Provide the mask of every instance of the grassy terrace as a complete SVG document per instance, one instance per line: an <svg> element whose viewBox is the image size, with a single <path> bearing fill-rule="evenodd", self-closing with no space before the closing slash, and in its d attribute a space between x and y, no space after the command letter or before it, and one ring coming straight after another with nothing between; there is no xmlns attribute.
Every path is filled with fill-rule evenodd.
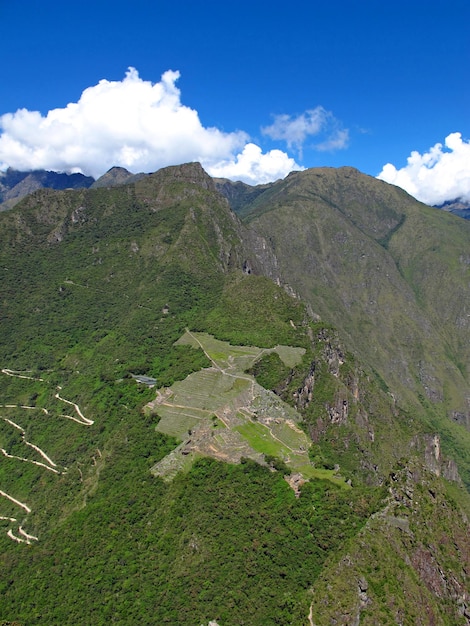
<svg viewBox="0 0 470 626"><path fill-rule="evenodd" d="M305 433L299 426L300 415L272 392L263 388L246 371L264 354L275 351L287 366L292 367L300 362L305 349L279 346L269 350L252 346L233 346L204 333L194 333L187 331L176 343L202 349L213 365L189 375L185 380L177 382L168 388L159 389L155 400L147 405L147 409L159 416L157 431L177 437L182 443L169 455L153 467L153 473L169 480L180 470L189 469L193 460L201 456L210 456L230 462L238 463L243 456L264 463L264 454L281 459L291 471L302 474L306 478L326 478L340 484L345 484L343 479L330 470L316 469L309 460L308 451L310 443Z"/></svg>

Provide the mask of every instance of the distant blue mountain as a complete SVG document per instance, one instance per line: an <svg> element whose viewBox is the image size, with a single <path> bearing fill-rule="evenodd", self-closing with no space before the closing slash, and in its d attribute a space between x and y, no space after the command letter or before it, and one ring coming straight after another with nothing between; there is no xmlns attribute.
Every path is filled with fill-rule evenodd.
<svg viewBox="0 0 470 626"><path fill-rule="evenodd" d="M143 173L133 174L124 168L120 167L113 167L96 180L92 177L78 173L70 174L43 170L27 171L20 171L9 167L4 173L0 172L0 211L10 209L25 196L41 188L49 188L57 190L69 189L111 187L136 181L147 175Z"/></svg>
<svg viewBox="0 0 470 626"><path fill-rule="evenodd" d="M447 201L440 205L436 205L436 208L442 209L446 211L450 212L464 219L470 219L470 202L463 201L462 199L455 199L457 200Z"/></svg>
<svg viewBox="0 0 470 626"><path fill-rule="evenodd" d="M0 209L7 209L12 207L23 197L41 188L50 188L58 190L67 189L89 188L95 182L95 178L78 173L71 174L40 170L24 172L9 168L4 173L0 173Z"/></svg>

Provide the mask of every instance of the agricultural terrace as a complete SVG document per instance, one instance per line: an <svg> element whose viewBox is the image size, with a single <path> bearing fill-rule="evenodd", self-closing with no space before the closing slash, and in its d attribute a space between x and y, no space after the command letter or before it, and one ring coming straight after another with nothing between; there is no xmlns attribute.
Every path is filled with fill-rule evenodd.
<svg viewBox="0 0 470 626"><path fill-rule="evenodd" d="M156 399L147 405L146 409L160 417L156 430L181 439L181 444L169 455L154 466L151 472L169 481L178 471L188 469L196 457L209 456L229 462L238 463L243 456L264 463L265 455L281 459L292 472L301 474L305 479L316 477L319 471L309 462L308 451L310 443L305 433L299 426L300 415L272 392L263 388L246 371L265 354L275 351L287 366L292 367L299 363L304 353L304 349L279 345L271 350L250 346L233 346L210 335L187 331L176 343L202 349L212 364L207 368L191 374L184 380L157 391Z"/></svg>

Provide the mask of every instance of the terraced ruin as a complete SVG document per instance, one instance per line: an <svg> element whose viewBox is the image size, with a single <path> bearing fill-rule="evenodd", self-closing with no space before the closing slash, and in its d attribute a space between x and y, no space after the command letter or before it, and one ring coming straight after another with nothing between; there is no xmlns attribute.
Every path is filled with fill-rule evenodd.
<svg viewBox="0 0 470 626"><path fill-rule="evenodd" d="M308 451L310 443L305 433L299 426L300 415L271 391L264 389L246 371L265 354L275 351L286 365L292 367L299 363L304 353L304 349L285 346L278 346L272 349L265 349L252 346L233 346L204 333L193 333L187 330L177 343L202 349L211 362L211 366L190 375L184 380L157 391L156 399L145 406L147 411L159 416L157 431L176 437L181 441L178 447L152 468L152 473L170 481L178 471L190 468L194 460L201 456L210 456L230 463L239 463L244 456L265 465L266 456L279 458L293 474L297 474L302 480L320 476L342 482L332 471L315 469L309 460Z"/></svg>

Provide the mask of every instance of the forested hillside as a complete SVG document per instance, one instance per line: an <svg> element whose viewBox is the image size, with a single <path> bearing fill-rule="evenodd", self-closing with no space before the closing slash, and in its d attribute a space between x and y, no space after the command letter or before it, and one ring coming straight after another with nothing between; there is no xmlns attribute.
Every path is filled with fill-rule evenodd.
<svg viewBox="0 0 470 626"><path fill-rule="evenodd" d="M186 164L112 186L75 190L38 190L0 216L1 326L0 373L0 620L22 624L125 624L144 623L201 625L338 624L470 624L468 518L470 512L469 351L469 223L418 203L396 189L351 170L309 170L258 188L213 181L198 164Z"/></svg>

